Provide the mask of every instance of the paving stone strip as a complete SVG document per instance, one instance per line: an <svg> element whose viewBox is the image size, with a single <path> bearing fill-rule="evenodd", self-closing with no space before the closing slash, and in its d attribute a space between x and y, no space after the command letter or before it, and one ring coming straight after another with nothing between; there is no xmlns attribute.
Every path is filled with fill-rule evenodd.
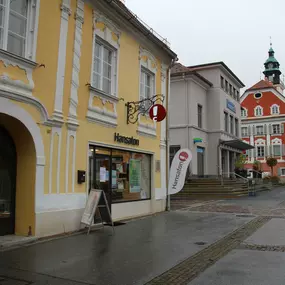
<svg viewBox="0 0 285 285"><path fill-rule="evenodd" d="M259 251L268 251L281 252L285 252L285 246L266 245L261 245L249 244L243 243L237 248L240 249L256 250Z"/></svg>
<svg viewBox="0 0 285 285"><path fill-rule="evenodd" d="M247 238L251 235L258 229L270 220L271 220L271 217L261 216L263 217L257 217L218 241L195 254L184 261L145 284L146 285L186 285L213 264L227 254L232 250L236 248Z"/></svg>

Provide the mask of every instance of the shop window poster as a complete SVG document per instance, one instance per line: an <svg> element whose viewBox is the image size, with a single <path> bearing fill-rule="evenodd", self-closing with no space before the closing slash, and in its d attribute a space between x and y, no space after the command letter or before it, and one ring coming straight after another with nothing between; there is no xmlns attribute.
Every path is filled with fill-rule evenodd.
<svg viewBox="0 0 285 285"><path fill-rule="evenodd" d="M130 193L137 193L141 191L141 161L136 159L131 159L129 165L129 177L130 189Z"/></svg>

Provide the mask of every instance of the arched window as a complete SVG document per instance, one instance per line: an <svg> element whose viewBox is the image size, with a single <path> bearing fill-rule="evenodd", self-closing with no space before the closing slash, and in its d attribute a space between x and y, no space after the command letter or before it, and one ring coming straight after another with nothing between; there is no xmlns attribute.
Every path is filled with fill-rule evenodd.
<svg viewBox="0 0 285 285"><path fill-rule="evenodd" d="M262 116L263 114L263 108L260 106L256 106L255 109L255 116Z"/></svg>
<svg viewBox="0 0 285 285"><path fill-rule="evenodd" d="M271 113L272 115L277 114L279 114L279 106L276 104L275 104L271 106Z"/></svg>
<svg viewBox="0 0 285 285"><path fill-rule="evenodd" d="M276 138L271 141L271 147L272 147L271 151L271 155L275 157L280 157L282 154L282 140L278 138Z"/></svg>

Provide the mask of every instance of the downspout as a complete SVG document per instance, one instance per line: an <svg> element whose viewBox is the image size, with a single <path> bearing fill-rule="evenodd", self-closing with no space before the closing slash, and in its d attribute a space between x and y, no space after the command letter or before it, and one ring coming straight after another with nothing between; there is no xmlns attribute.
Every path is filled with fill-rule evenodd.
<svg viewBox="0 0 285 285"><path fill-rule="evenodd" d="M169 108L170 104L170 98L171 94L170 89L171 73L171 69L175 63L178 59L176 58L177 59L172 59L171 64L168 69L168 85L166 107L167 112L166 125L166 159L167 163L166 176L166 211L170 211L170 204L169 185L169 181L170 163L170 138L170 130L169 132L170 126L170 112Z"/></svg>
<svg viewBox="0 0 285 285"><path fill-rule="evenodd" d="M217 158L218 158L217 162L218 172L218 176L220 176L221 180L221 185L225 184L223 182L223 174L221 170L222 170L220 162L221 161L220 159L222 154L221 153L221 146L222 142L223 141L219 140L219 143L217 147Z"/></svg>
<svg viewBox="0 0 285 285"><path fill-rule="evenodd" d="M188 84L189 84L187 80L185 78L185 74L184 76L184 80L186 85L185 88L186 104L187 123L187 148L190 149L190 145L189 132L189 127L190 123L189 116L190 118L189 113L189 99ZM190 172L190 167L192 170L192 162L191 160L188 168L188 176ZM186 178L187 180L187 175Z"/></svg>

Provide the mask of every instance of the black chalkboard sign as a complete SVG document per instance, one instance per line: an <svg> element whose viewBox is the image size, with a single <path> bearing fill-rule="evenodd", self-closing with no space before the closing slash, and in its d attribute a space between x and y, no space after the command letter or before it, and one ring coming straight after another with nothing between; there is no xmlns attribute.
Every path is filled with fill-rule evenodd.
<svg viewBox="0 0 285 285"><path fill-rule="evenodd" d="M92 189L89 194L87 202L81 221L81 223L88 225L89 228L87 234L89 234L91 226L92 225L94 220L94 216L98 213L99 216L103 225L105 223L112 226L114 232L114 225L112 219L110 210L106 196L103 190Z"/></svg>

